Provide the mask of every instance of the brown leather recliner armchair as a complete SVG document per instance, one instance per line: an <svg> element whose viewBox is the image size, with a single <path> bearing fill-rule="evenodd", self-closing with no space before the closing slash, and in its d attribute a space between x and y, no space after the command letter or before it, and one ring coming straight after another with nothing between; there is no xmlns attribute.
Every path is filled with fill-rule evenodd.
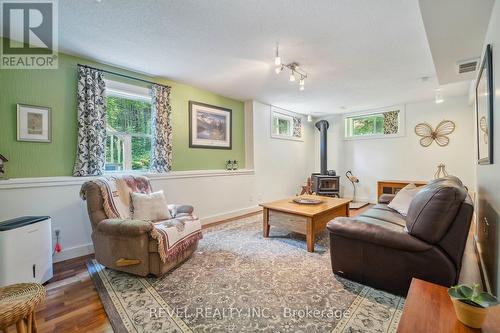
<svg viewBox="0 0 500 333"><path fill-rule="evenodd" d="M141 276L152 274L156 276L161 276L189 258L197 248L198 241L190 245L176 256L174 260L163 262L158 252L158 242L151 237L150 233L153 228L153 223L148 221L125 219L108 219L103 208L104 200L99 186L90 180L82 185L81 193L87 202L87 208L92 228L92 239L94 247L96 260L101 264L109 268ZM173 219L193 213L193 207L189 205L167 205ZM128 260L130 257L133 261Z"/></svg>
<svg viewBox="0 0 500 333"><path fill-rule="evenodd" d="M379 204L354 218L337 218L329 222L327 226L330 233L331 264L334 274L380 289L405 296L414 277L449 287L458 282L463 254L473 213L473 203L461 181L457 177L450 176L429 182L413 199L406 217L391 209L385 204Z"/></svg>

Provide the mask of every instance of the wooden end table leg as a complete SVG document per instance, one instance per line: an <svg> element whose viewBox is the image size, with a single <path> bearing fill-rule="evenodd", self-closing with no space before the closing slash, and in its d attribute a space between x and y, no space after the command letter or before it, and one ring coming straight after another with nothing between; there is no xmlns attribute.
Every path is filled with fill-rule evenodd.
<svg viewBox="0 0 500 333"><path fill-rule="evenodd" d="M265 238L269 237L270 226L269 225L269 209L265 208L263 210L263 237Z"/></svg>
<svg viewBox="0 0 500 333"><path fill-rule="evenodd" d="M306 223L306 231L307 251L309 252L314 252L314 243L315 237L312 218L307 218Z"/></svg>
<svg viewBox="0 0 500 333"><path fill-rule="evenodd" d="M346 217L349 217L350 215L350 211L349 206L350 206L348 202L345 206L346 210Z"/></svg>

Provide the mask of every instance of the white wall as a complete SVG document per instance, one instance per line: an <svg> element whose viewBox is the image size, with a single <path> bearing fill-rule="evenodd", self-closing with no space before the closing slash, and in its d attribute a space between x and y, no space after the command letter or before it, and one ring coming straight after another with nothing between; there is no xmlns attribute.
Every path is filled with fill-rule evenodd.
<svg viewBox="0 0 500 333"><path fill-rule="evenodd" d="M270 138L270 106L255 102L246 102L247 120L253 120L253 124L247 124L246 131L248 148L253 154L249 160L255 170L242 170L238 172L210 171L200 174L193 172L173 172L167 176L152 177L151 179L154 190L164 189L169 203L185 203L193 205L196 213L205 224L229 217L257 210L259 202L295 195L312 169L313 160L311 147L314 141L311 124L304 119L305 129L303 142L275 139ZM91 242L91 229L86 210L86 204L79 197L80 186L86 179L70 177L50 177L52 178L20 179L0 181L0 221L24 215L48 215L52 217L53 229L61 229L61 242L63 251L55 256L55 262L94 252Z"/></svg>
<svg viewBox="0 0 500 333"><path fill-rule="evenodd" d="M302 120L304 125L304 141L299 141L271 138L271 125L270 106L259 102L253 102L252 106L254 130L254 148L255 192L258 196L258 201L266 201L285 197L291 194L300 193L300 188L307 178L314 171L314 151L313 146L315 141L313 129L313 123L308 123L304 116Z"/></svg>
<svg viewBox="0 0 500 333"><path fill-rule="evenodd" d="M80 187L84 180L67 177L55 177L53 178L38 178L37 181L46 181L41 183L28 180L21 184L16 180L0 182L0 220L26 215L48 215L52 217L52 228L61 230L61 242L63 251L53 258L58 261L94 252L91 243L91 228L86 209L86 203L80 199L79 194ZM196 213L206 223L235 214L240 214L255 210L257 203L251 189L253 185L254 172L230 173L226 176L223 171L217 174L211 174L200 176L190 176L186 178L152 178L152 185L155 190L163 189L169 203L182 203L191 204L195 207Z"/></svg>
<svg viewBox="0 0 500 333"><path fill-rule="evenodd" d="M487 44L492 44L493 66L494 115L493 142L494 151L493 156L493 164L489 165L477 165L477 186L479 206L478 220L479 228L487 231L483 240L485 244L486 258L488 268L489 276L493 291L499 296L500 292L500 197L500 102L500 1L496 0L491 17L483 49L483 55ZM488 221L489 226L485 225L485 217Z"/></svg>
<svg viewBox="0 0 500 333"><path fill-rule="evenodd" d="M343 120L342 116L326 118L330 124L328 136L328 161L330 169L335 169L342 177L342 194L347 197L352 197L352 185L346 179L344 175L347 170L351 170L360 180L357 189L358 200L363 201L376 202L377 180L428 180L432 179L439 163L444 163L449 174L458 176L471 189L475 187L474 164L474 128L475 124L473 108L468 103L468 97L459 97L447 98L442 104L436 104L432 101L410 104L406 104L406 130L403 137L375 139L343 140ZM451 142L445 147L440 147L435 143L426 148L419 145L419 139L414 132L415 125L422 122L427 122L434 127L442 120L453 120L457 126L455 130L449 137Z"/></svg>

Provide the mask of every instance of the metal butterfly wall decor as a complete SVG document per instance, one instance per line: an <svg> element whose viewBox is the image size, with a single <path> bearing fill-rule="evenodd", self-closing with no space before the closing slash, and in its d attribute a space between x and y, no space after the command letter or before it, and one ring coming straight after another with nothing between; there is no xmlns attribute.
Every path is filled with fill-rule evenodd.
<svg viewBox="0 0 500 333"><path fill-rule="evenodd" d="M448 145L450 140L449 141L448 135L452 133L455 129L455 123L449 120L444 120L439 123L434 130L430 124L424 123L417 124L415 127L415 132L418 136L422 137L420 141L421 146L426 147L430 146L434 140L439 146L443 147Z"/></svg>

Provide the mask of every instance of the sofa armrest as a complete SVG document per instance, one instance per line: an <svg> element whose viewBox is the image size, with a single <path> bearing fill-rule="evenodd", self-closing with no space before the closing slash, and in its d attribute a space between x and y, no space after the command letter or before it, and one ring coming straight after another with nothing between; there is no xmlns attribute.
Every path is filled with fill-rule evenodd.
<svg viewBox="0 0 500 333"><path fill-rule="evenodd" d="M169 203L168 208L173 218L177 216L179 214L192 214L194 210L193 206L189 205L177 204L170 204Z"/></svg>
<svg viewBox="0 0 500 333"><path fill-rule="evenodd" d="M118 219L107 219L100 222L97 226L96 230L105 234L119 236L129 236L131 237L138 236L149 233L153 228L152 222L140 220Z"/></svg>
<svg viewBox="0 0 500 333"><path fill-rule="evenodd" d="M378 202L378 203L383 204L388 204L394 199L395 195L396 194L383 194L379 197Z"/></svg>
<svg viewBox="0 0 500 333"><path fill-rule="evenodd" d="M416 252L425 251L431 249L432 245L424 242L410 235L404 230L398 231L383 227L378 225L366 223L355 219L356 218L347 218L339 217L328 223L327 227L330 233L343 237L374 244L384 247L392 248L405 251Z"/></svg>

